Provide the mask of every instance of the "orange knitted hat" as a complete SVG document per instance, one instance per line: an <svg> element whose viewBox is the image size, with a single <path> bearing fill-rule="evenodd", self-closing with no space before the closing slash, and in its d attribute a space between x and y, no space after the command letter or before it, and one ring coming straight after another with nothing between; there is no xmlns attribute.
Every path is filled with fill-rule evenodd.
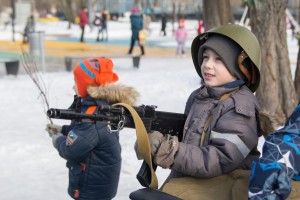
<svg viewBox="0 0 300 200"><path fill-rule="evenodd" d="M78 92L81 97L84 98L88 95L87 92L87 87L90 86L97 86L104 85L108 83L112 83L118 81L118 78L119 79L117 74L113 72L113 65L112 61L108 58L101 57L95 58L86 59L82 62L78 63L73 72L74 74L74 78L77 85Z"/></svg>

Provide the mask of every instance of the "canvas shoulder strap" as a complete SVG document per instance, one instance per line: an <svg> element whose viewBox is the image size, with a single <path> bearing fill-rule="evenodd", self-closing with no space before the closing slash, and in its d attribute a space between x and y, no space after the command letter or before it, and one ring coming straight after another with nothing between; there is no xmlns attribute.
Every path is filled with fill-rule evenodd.
<svg viewBox="0 0 300 200"><path fill-rule="evenodd" d="M202 147L204 143L207 133L208 128L210 125L212 118L212 114L214 110L215 109L213 109L204 126L201 137L200 142L200 147ZM222 103L223 102L230 97L231 97L232 94L236 92L236 90L235 89L234 91L227 93L223 95L222 96L219 101L217 106L216 107Z"/></svg>
<svg viewBox="0 0 300 200"><path fill-rule="evenodd" d="M136 130L137 144L138 150L142 157L147 163L150 168L151 172L151 180L150 187L153 188L158 188L158 182L157 177L153 168L152 161L151 153L151 149L147 131L140 117L133 107L127 104L123 103L118 103L113 105L114 106L122 106L126 108L130 113L134 121L135 126Z"/></svg>

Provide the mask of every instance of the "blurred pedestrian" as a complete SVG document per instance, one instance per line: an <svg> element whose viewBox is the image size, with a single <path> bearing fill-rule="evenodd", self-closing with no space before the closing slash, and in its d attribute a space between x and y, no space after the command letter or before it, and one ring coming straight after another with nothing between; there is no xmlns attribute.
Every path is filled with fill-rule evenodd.
<svg viewBox="0 0 300 200"><path fill-rule="evenodd" d="M24 29L23 36L23 44L29 43L28 42L28 37L29 33L31 33L35 31L35 21L34 16L32 13L27 19L27 21Z"/></svg>
<svg viewBox="0 0 300 200"><path fill-rule="evenodd" d="M198 22L198 26L197 31L198 35L204 32L204 24L202 20L199 20Z"/></svg>
<svg viewBox="0 0 300 200"><path fill-rule="evenodd" d="M3 30L6 30L6 27L10 24L12 19L11 18L11 14L12 10L11 12L10 9L5 7L1 13L0 14L0 24L3 24L4 28L3 26Z"/></svg>
<svg viewBox="0 0 300 200"><path fill-rule="evenodd" d="M99 28L100 30L101 26L101 22L102 12L98 11L100 12L96 13L95 17L93 21L93 25Z"/></svg>
<svg viewBox="0 0 300 200"><path fill-rule="evenodd" d="M292 39L296 38L295 37L295 24L294 26L293 22L289 23L291 24L292 35Z"/></svg>
<svg viewBox="0 0 300 200"><path fill-rule="evenodd" d="M144 12L143 18L144 22L143 21L144 25L144 29L148 32L147 33L151 34L151 32L150 25L152 21L151 16L151 9L148 7L147 7Z"/></svg>
<svg viewBox="0 0 300 200"><path fill-rule="evenodd" d="M87 9L85 6L81 8L83 9L81 10L79 18L80 18L80 23L79 23L82 33L81 31L81 35L80 42L84 42L84 35L85 27L88 23L88 20Z"/></svg>
<svg viewBox="0 0 300 200"><path fill-rule="evenodd" d="M162 32L163 36L166 36L166 29L167 21L167 17L165 13L162 13L161 22L161 30L160 35Z"/></svg>
<svg viewBox="0 0 300 200"><path fill-rule="evenodd" d="M99 29L96 41L101 41L106 40L107 42L108 38L108 34L107 25L110 15L109 11L106 9L101 13L100 14L100 24L101 24ZM99 35L101 35L101 40L99 36ZM105 34L105 40L104 37L104 32Z"/></svg>
<svg viewBox="0 0 300 200"><path fill-rule="evenodd" d="M175 32L175 36L177 43L177 47L176 54L179 55L184 55L185 53L185 45L188 34L187 30L185 28L185 21L184 19L180 19L179 21L178 28Z"/></svg>
<svg viewBox="0 0 300 200"><path fill-rule="evenodd" d="M128 54L132 54L133 49L136 41L137 41L140 47L141 51L141 55L144 55L145 53L144 47L143 44L140 43L139 38L139 33L143 28L143 18L140 12L138 7L133 7L131 11L130 19L132 35L131 38L130 48L128 52Z"/></svg>

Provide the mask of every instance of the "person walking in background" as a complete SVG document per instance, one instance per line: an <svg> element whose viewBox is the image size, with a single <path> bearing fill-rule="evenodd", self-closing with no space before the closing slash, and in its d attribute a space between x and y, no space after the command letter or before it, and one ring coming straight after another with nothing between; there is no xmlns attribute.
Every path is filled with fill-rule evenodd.
<svg viewBox="0 0 300 200"><path fill-rule="evenodd" d="M98 28L97 38L96 36L97 39L95 40L98 41L99 35L99 33L101 29L101 22L102 12L100 11L96 13L95 16L94 20L93 21L93 25Z"/></svg>
<svg viewBox="0 0 300 200"><path fill-rule="evenodd" d="M163 36L166 36L166 31L167 19L167 15L164 13L162 13L161 22L161 30L160 35L162 32Z"/></svg>
<svg viewBox="0 0 300 200"><path fill-rule="evenodd" d="M100 24L101 24L99 29L96 41L102 41L106 40L107 42L108 38L108 33L107 26L110 16L110 14L108 10L106 9L101 13L100 14ZM101 34L101 39L100 39L99 35ZM104 37L104 32L105 34L105 40Z"/></svg>
<svg viewBox="0 0 300 200"><path fill-rule="evenodd" d="M132 7L130 18L131 28L132 34L131 39L130 48L128 52L128 54L132 54L133 49L136 41L137 41L140 47L141 51L141 55L144 55L145 53L144 47L139 41L139 30L140 32L143 28L143 18L138 8L139 7L134 7L133 9Z"/></svg>
<svg viewBox="0 0 300 200"><path fill-rule="evenodd" d="M12 20L11 17L11 12L9 8L8 7L4 7L2 11L1 13L0 11L0 25L3 24L4 28L3 26L3 30L6 30L7 27Z"/></svg>
<svg viewBox="0 0 300 200"><path fill-rule="evenodd" d="M84 35L85 27L88 23L88 21L87 8L84 6L81 11L80 13L79 20L80 18L80 22L79 24L82 32L81 33L80 42L84 42Z"/></svg>
<svg viewBox="0 0 300 200"><path fill-rule="evenodd" d="M148 6L148 8L146 8L144 12L143 17L144 23L143 21L144 25L144 30L146 30L148 34L152 34L151 33L150 25L152 21L151 16L151 10Z"/></svg>
<svg viewBox="0 0 300 200"><path fill-rule="evenodd" d="M199 20L198 22L198 26L197 31L198 35L202 33L203 31L204 33L203 29L204 31L204 25L202 20Z"/></svg>
<svg viewBox="0 0 300 200"><path fill-rule="evenodd" d="M121 166L121 147L119 141L119 131L108 131L106 123L99 123L94 121L84 120L80 121L76 120L72 120L71 124L62 126L51 124L46 124L46 130L52 139L53 146L57 149L59 155L67 161L66 165L69 170L69 183L68 192L71 197L77 200L109 200L115 197L118 188ZM116 83L118 80L118 76L113 70L113 63L109 58L99 57L94 58L85 59L76 66L73 72L74 76L75 84L73 88L75 92L80 98L72 104L71 109L78 109L81 114L96 114L98 111L98 107L111 105L115 103L126 103L132 106L136 104L139 93L133 88Z"/></svg>
<svg viewBox="0 0 300 200"><path fill-rule="evenodd" d="M188 33L186 29L185 28L185 21L184 19L180 19L179 22L178 28L175 32L175 36L177 43L177 47L176 54L179 55L184 55L185 53L185 46L186 40L188 36Z"/></svg>
<svg viewBox="0 0 300 200"><path fill-rule="evenodd" d="M24 29L23 36L23 44L27 44L29 39L28 37L30 32L31 33L35 31L35 19L33 14L31 14L27 19L27 21Z"/></svg>

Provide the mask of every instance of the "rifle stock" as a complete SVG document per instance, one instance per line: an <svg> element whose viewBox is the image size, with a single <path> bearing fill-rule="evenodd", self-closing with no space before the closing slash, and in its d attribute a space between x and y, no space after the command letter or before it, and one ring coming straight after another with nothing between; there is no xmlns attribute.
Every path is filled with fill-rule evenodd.
<svg viewBox="0 0 300 200"><path fill-rule="evenodd" d="M109 123L110 125L117 126L118 130L124 128L122 127L118 127L119 125L122 120L123 126L129 128L135 128L134 122L132 116L127 110L122 107L104 106L99 106L94 114L90 114L80 113L79 111L72 108L70 109L56 109L52 108L47 111L48 118L62 119L71 120L87 120L95 123L99 121ZM155 111L156 106L142 105L143 106L133 107L141 118L143 122L148 133L154 131L158 131L165 135L169 134L173 136L177 136L180 142L182 140L184 123L185 123L186 117L184 114L175 113L159 111ZM151 172L149 166L144 160L143 163L136 177L142 186L149 187L151 180ZM154 171L157 166L153 163Z"/></svg>

